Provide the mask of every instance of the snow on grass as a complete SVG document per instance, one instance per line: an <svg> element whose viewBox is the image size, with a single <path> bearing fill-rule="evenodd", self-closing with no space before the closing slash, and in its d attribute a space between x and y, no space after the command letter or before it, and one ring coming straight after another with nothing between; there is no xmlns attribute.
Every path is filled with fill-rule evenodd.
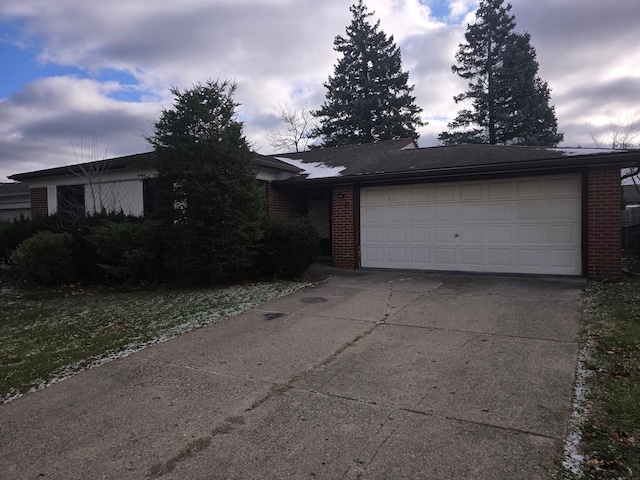
<svg viewBox="0 0 640 480"><path fill-rule="evenodd" d="M309 283L283 282L260 283L211 289L157 290L122 292L88 291L56 292L48 290L22 292L17 288L2 288L0 299L5 305L14 304L0 312L0 403L5 403L70 377L79 372L131 354L151 345L165 341L187 332L234 316L270 300L304 288Z"/></svg>

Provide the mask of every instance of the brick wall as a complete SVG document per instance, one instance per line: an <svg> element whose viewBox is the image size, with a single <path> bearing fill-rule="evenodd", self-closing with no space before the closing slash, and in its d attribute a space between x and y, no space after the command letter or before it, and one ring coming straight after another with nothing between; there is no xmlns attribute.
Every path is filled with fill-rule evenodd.
<svg viewBox="0 0 640 480"><path fill-rule="evenodd" d="M281 217L302 216L306 214L306 193L301 191L291 190L286 190L274 188L270 183L266 183L266 212L268 217Z"/></svg>
<svg viewBox="0 0 640 480"><path fill-rule="evenodd" d="M621 278L621 200L622 190L620 182L620 166L607 166L605 167L593 167L588 170L587 227L587 276L592 279L603 280L615 280Z"/></svg>
<svg viewBox="0 0 640 480"><path fill-rule="evenodd" d="M356 230L356 211L355 192L354 185L338 185L333 188L332 197L332 242L333 264L334 268L353 269L358 268L356 255L357 241L355 234Z"/></svg>
<svg viewBox="0 0 640 480"><path fill-rule="evenodd" d="M47 187L40 188L30 188L31 206L31 215L33 219L37 216L48 216L48 200Z"/></svg>

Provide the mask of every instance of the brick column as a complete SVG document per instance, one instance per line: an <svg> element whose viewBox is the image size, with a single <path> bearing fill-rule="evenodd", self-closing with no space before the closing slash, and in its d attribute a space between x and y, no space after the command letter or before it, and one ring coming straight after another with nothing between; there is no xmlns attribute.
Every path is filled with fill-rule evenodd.
<svg viewBox="0 0 640 480"><path fill-rule="evenodd" d="M333 266L336 268L349 269L353 269L357 268L356 246L356 210L355 193L354 184L334 186L332 194L332 244Z"/></svg>
<svg viewBox="0 0 640 480"><path fill-rule="evenodd" d="M605 166L601 167L591 167L588 172L587 225L587 275L589 279L604 280L616 280L621 278L621 219L622 191L619 166Z"/></svg>
<svg viewBox="0 0 640 480"><path fill-rule="evenodd" d="M31 217L34 218L38 216L48 216L48 200L47 187L43 187L41 188L30 188L31 212Z"/></svg>

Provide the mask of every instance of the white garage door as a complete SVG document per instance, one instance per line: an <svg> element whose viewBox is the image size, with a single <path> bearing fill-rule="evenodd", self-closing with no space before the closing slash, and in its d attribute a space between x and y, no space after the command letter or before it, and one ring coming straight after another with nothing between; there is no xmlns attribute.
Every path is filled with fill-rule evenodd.
<svg viewBox="0 0 640 480"><path fill-rule="evenodd" d="M363 267L394 268L480 272L581 275L581 176L577 174L559 175L471 182L362 188L361 195L361 263Z"/></svg>

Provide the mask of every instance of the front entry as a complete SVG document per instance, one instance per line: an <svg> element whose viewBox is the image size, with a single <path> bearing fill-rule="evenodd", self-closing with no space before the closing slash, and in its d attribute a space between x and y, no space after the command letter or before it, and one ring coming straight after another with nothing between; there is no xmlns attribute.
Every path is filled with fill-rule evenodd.
<svg viewBox="0 0 640 480"><path fill-rule="evenodd" d="M328 190L316 190L307 193L307 218L311 225L319 232L321 247L321 256L332 256L331 237L331 192Z"/></svg>

